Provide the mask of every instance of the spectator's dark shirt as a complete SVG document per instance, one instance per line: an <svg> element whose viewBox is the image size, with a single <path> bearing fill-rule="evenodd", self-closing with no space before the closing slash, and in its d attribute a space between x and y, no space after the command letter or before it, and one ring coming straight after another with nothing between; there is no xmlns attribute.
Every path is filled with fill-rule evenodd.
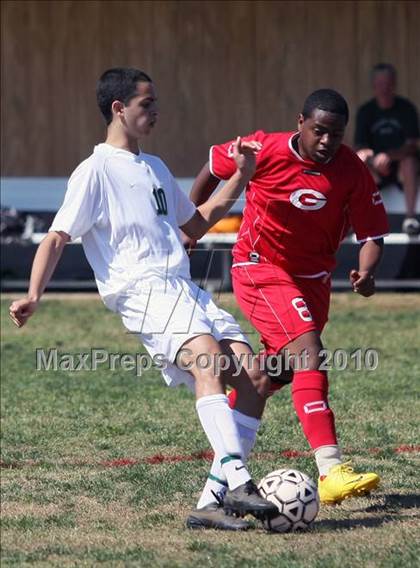
<svg viewBox="0 0 420 568"><path fill-rule="evenodd" d="M409 100L396 96L393 107L386 109L381 109L374 98L361 106L357 114L356 125L355 142L356 148L371 148L376 153L401 148L407 139L415 139L420 137L417 111L415 106Z"/></svg>

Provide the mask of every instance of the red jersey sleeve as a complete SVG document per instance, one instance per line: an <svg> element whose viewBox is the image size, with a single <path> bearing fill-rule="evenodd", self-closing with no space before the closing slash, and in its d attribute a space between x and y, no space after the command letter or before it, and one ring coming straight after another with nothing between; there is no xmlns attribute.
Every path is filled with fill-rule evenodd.
<svg viewBox="0 0 420 568"><path fill-rule="evenodd" d="M386 236L389 232L389 227L387 215L384 207L381 195L370 173L365 165L355 156L355 162L353 166L355 173L355 185L351 195L349 207L350 222L356 235L358 242L362 242Z"/></svg>
<svg viewBox="0 0 420 568"><path fill-rule="evenodd" d="M212 175L220 179L228 179L236 172L236 165L233 156L233 144L235 140L232 140L222 144L211 146L209 154L209 168ZM245 141L255 140L261 142L263 145L263 139L266 134L262 131L258 131L254 133L241 138ZM259 161L261 152L263 152L264 146L257 156L257 166Z"/></svg>

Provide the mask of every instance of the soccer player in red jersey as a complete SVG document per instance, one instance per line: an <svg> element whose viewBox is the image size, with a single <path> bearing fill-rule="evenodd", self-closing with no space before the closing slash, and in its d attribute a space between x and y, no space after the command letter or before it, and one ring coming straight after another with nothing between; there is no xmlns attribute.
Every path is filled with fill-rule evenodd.
<svg viewBox="0 0 420 568"><path fill-rule="evenodd" d="M382 255L383 238L388 232L387 216L379 193L368 170L354 152L342 142L349 115L347 103L339 93L330 89L321 89L312 93L305 101L296 132L267 133L258 131L243 139L259 141L263 146L257 158L257 170L247 187L243 220L233 252L232 278L235 296L244 314L259 332L267 355L291 355L291 361L305 353L305 364L274 378L272 388L277 389L287 382L292 382L292 399L304 433L314 453L319 472L319 489L321 501L325 503L337 503L348 497L366 493L378 486L379 478L375 473L358 474L347 464L343 464L335 430L334 415L328 403L328 374L320 369L322 344L321 333L328 319L331 271L335 265L335 254L351 225L360 244L358 268L351 271L350 282L354 291L368 298L375 292L374 273ZM235 169L232 141L211 147L209 160L198 176L191 193L191 199L197 204L205 202L222 179L228 179ZM235 392L230 397L234 406Z"/></svg>

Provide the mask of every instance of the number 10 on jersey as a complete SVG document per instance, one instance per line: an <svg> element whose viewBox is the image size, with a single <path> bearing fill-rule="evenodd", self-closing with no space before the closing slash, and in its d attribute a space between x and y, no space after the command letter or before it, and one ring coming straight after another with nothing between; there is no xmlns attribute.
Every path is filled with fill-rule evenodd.
<svg viewBox="0 0 420 568"><path fill-rule="evenodd" d="M168 211L167 209L167 205L166 196L164 191L163 188L158 188L154 187L153 190L153 194L156 202L157 208L157 214L160 215L167 215Z"/></svg>

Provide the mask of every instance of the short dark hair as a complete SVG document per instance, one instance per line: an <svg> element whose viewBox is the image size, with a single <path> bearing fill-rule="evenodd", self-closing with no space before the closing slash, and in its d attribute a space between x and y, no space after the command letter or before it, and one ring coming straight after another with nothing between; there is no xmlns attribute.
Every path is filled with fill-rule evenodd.
<svg viewBox="0 0 420 568"><path fill-rule="evenodd" d="M112 122L112 103L117 100L123 102L126 106L132 98L136 95L137 82L152 82L152 80L147 74L140 70L135 68L126 68L119 67L106 70L101 76L98 81L96 91L97 103L108 125Z"/></svg>
<svg viewBox="0 0 420 568"><path fill-rule="evenodd" d="M311 117L314 110L318 109L343 116L347 125L349 117L349 111L347 103L343 96L334 90L332 89L320 89L311 93L305 100L302 112L303 117L306 119Z"/></svg>
<svg viewBox="0 0 420 568"><path fill-rule="evenodd" d="M375 65L374 65L371 72L371 78L373 79L374 75L377 73L386 72L390 74L394 79L396 78L397 74L396 68L391 64L387 63L379 63Z"/></svg>

